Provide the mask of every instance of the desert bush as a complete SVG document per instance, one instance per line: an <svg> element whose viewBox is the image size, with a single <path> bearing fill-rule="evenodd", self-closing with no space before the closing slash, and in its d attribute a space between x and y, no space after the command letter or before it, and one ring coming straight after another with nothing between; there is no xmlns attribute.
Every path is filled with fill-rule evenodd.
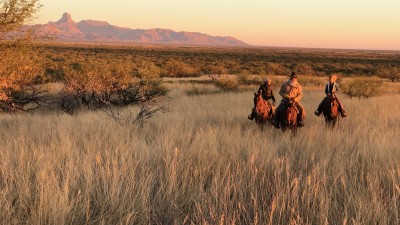
<svg viewBox="0 0 400 225"><path fill-rule="evenodd" d="M299 73L299 74L308 75L314 75L315 73L315 72L311 65L310 65L306 63L298 63L300 64L296 64L293 70Z"/></svg>
<svg viewBox="0 0 400 225"><path fill-rule="evenodd" d="M253 78L248 80L248 84L251 85L260 85L265 82L265 78L261 76L255 76L257 77L253 77Z"/></svg>
<svg viewBox="0 0 400 225"><path fill-rule="evenodd" d="M63 110L70 113L83 106L94 109L109 105L113 105L122 106L134 103L143 103L165 95L167 90L163 85L159 75L160 71L158 67L153 64L145 63L139 67L135 67L123 61L110 61L106 62L96 61L98 62L75 63L65 68L65 76L64 87L60 93L60 105Z"/></svg>
<svg viewBox="0 0 400 225"><path fill-rule="evenodd" d="M39 85L46 81L43 70L40 64L40 60L36 54L35 50L29 46L19 47L4 45L0 49L0 111L18 111L25 110L24 106L31 103L35 103L37 107L40 105L40 97L46 90Z"/></svg>
<svg viewBox="0 0 400 225"><path fill-rule="evenodd" d="M36 34L34 28L30 29L22 26L27 22L31 20L40 7L38 0L0 0L0 41L2 41L0 48L0 111L16 111L25 110L25 106L33 102L38 108L40 101L40 95L42 91L39 84L44 82L44 75L38 55L37 47L33 46L33 40L42 38Z"/></svg>
<svg viewBox="0 0 400 225"><path fill-rule="evenodd" d="M144 63L138 67L133 71L133 75L135 82L131 82L126 89L128 93L133 91L137 96L130 96L128 101L126 100L123 102L125 105L139 100L141 102L156 98L161 96L165 96L167 93L167 88L163 84L162 79L160 79L160 69L152 63ZM125 99L128 97L129 96L121 96ZM137 98L138 95L140 95L140 99Z"/></svg>
<svg viewBox="0 0 400 225"><path fill-rule="evenodd" d="M267 65L266 73L268 74L281 75L289 74L290 73L290 69L278 63L268 62Z"/></svg>
<svg viewBox="0 0 400 225"><path fill-rule="evenodd" d="M213 80L215 80L222 77L223 74L227 74L227 70L224 66L220 66L210 65L203 68L203 69L208 76Z"/></svg>
<svg viewBox="0 0 400 225"><path fill-rule="evenodd" d="M219 88L223 91L233 91L238 90L240 85L236 79L222 78L224 79L219 79L215 81L215 86Z"/></svg>
<svg viewBox="0 0 400 225"><path fill-rule="evenodd" d="M400 81L400 69L397 67L391 67L387 68L382 68L378 69L377 74L376 74L378 77L390 79L393 83L394 82Z"/></svg>
<svg viewBox="0 0 400 225"><path fill-rule="evenodd" d="M308 86L313 86L317 87L324 86L327 82L328 81L322 79L318 77L308 76L299 76L298 81L301 85Z"/></svg>
<svg viewBox="0 0 400 225"><path fill-rule="evenodd" d="M367 98L382 95L383 93L382 87L383 81L379 79L369 78L356 78L352 80L347 82L342 83L340 88L341 92L349 96L350 97L358 97Z"/></svg>
<svg viewBox="0 0 400 225"><path fill-rule="evenodd" d="M251 78L250 77L250 72L247 70L242 70L241 72L236 75L236 79L239 84L242 85L248 85Z"/></svg>
<svg viewBox="0 0 400 225"><path fill-rule="evenodd" d="M205 68L204 69L207 74L213 74L211 75L218 74L225 74L227 73L227 69L222 65L210 65Z"/></svg>
<svg viewBox="0 0 400 225"><path fill-rule="evenodd" d="M83 105L90 107L98 107L102 104L105 104L111 100L110 95L116 91L120 86L124 86L129 80L129 72L125 70L125 72L121 67L117 68L121 71L113 71L110 67L113 63L107 63L98 61L96 62L89 62L81 63L77 62L65 67L64 70L65 75L64 86L60 93L61 98L60 101L62 109L68 112L72 112L77 108Z"/></svg>
<svg viewBox="0 0 400 225"><path fill-rule="evenodd" d="M201 75L199 71L199 70L184 62L175 60L176 59L170 59L165 65L168 76L179 77L194 77L199 76Z"/></svg>

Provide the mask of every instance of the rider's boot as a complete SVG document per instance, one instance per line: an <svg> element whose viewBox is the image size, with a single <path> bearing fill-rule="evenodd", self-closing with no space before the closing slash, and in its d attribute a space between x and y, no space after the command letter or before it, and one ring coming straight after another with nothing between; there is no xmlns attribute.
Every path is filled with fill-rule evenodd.
<svg viewBox="0 0 400 225"><path fill-rule="evenodd" d="M279 122L274 120L273 119L272 124L274 127L279 129L280 127Z"/></svg>
<svg viewBox="0 0 400 225"><path fill-rule="evenodd" d="M248 118L246 119L253 120L255 117L256 119L256 110L253 108L251 111L250 115L246 117Z"/></svg>
<svg viewBox="0 0 400 225"><path fill-rule="evenodd" d="M321 112L317 110L313 113L317 116L320 116L321 114Z"/></svg>
<svg viewBox="0 0 400 225"><path fill-rule="evenodd" d="M251 120L255 119L254 118L253 114L251 113L252 114L248 115L248 119Z"/></svg>
<svg viewBox="0 0 400 225"><path fill-rule="evenodd" d="M341 113L342 118L349 116L348 115L343 109Z"/></svg>
<svg viewBox="0 0 400 225"><path fill-rule="evenodd" d="M248 114L248 119L251 120L253 120L255 117L255 113L254 108L249 116Z"/></svg>
<svg viewBox="0 0 400 225"><path fill-rule="evenodd" d="M297 125L297 127L303 127L304 125L304 121L300 119L299 118Z"/></svg>

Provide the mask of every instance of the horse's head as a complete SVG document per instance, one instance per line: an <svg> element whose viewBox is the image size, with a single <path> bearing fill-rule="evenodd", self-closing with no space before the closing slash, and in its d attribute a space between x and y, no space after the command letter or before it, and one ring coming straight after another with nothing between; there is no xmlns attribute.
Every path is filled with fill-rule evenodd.
<svg viewBox="0 0 400 225"><path fill-rule="evenodd" d="M326 97L328 97L328 99L332 101L336 99L336 95L334 94L330 94Z"/></svg>
<svg viewBox="0 0 400 225"><path fill-rule="evenodd" d="M327 98L328 99L323 106L322 110L324 116L327 122L328 121L337 120L335 119L339 116L339 112L338 109L339 105L337 97L334 95L328 95Z"/></svg>
<svg viewBox="0 0 400 225"><path fill-rule="evenodd" d="M256 105L262 101L262 94L260 93L254 93L254 104Z"/></svg>
<svg viewBox="0 0 400 225"><path fill-rule="evenodd" d="M281 122L281 126L283 129L291 127L292 128L297 126L297 120L298 110L296 104L294 100L288 100L284 101L284 107L285 109L281 111L281 115L280 118L282 118Z"/></svg>
<svg viewBox="0 0 400 225"><path fill-rule="evenodd" d="M286 99L282 102L284 102L285 109L286 108L296 107L293 105L295 105L295 101L294 100Z"/></svg>
<svg viewBox="0 0 400 225"><path fill-rule="evenodd" d="M262 93L261 91L258 93L254 93L254 99L255 111L256 115L255 116L255 122L258 123L264 123L272 119L272 115L273 115L270 107L267 101L263 99Z"/></svg>

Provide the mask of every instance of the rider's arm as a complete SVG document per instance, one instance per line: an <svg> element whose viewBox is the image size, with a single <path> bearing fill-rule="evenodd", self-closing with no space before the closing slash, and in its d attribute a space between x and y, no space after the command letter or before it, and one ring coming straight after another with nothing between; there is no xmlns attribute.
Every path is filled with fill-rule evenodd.
<svg viewBox="0 0 400 225"><path fill-rule="evenodd" d="M262 91L262 86L260 86L257 92L257 93L261 93L259 92Z"/></svg>
<svg viewBox="0 0 400 225"><path fill-rule="evenodd" d="M298 92L296 97L296 101L299 101L301 99L302 95L302 88L299 84L298 88Z"/></svg>
<svg viewBox="0 0 400 225"><path fill-rule="evenodd" d="M272 86L271 88L270 86L271 98L274 103L276 102L275 99L273 92Z"/></svg>
<svg viewBox="0 0 400 225"><path fill-rule="evenodd" d="M335 85L335 92L339 92L339 86L336 82Z"/></svg>
<svg viewBox="0 0 400 225"><path fill-rule="evenodd" d="M285 84L282 84L280 89L279 94L283 97L281 98L286 98L284 97L288 95L286 94L285 93L285 86L284 88Z"/></svg>
<svg viewBox="0 0 400 225"><path fill-rule="evenodd" d="M327 84L325 88L325 94L328 95L329 95L329 89L328 91L329 87L329 84Z"/></svg>

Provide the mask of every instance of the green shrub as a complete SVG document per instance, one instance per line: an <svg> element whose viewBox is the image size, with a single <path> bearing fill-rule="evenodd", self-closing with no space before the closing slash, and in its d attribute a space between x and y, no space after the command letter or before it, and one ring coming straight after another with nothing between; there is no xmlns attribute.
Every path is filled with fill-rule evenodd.
<svg viewBox="0 0 400 225"><path fill-rule="evenodd" d="M294 72L295 71L300 74L307 75L314 75L315 73L315 72L311 65L310 65L306 63L301 63L297 64L294 68Z"/></svg>
<svg viewBox="0 0 400 225"><path fill-rule="evenodd" d="M317 87L324 86L327 82L328 79L324 80L318 77L313 77L309 76L305 77L303 76L299 76L298 81L301 85L306 86L313 86Z"/></svg>
<svg viewBox="0 0 400 225"><path fill-rule="evenodd" d="M351 97L368 98L370 97L382 95L383 93L382 87L383 81L378 79L368 78L357 78L353 80L342 84L340 89L342 93L343 93Z"/></svg>
<svg viewBox="0 0 400 225"><path fill-rule="evenodd" d="M233 91L238 90L240 85L239 84L237 80L233 79L223 78L224 79L219 79L215 81L215 86L219 88L223 91Z"/></svg>
<svg viewBox="0 0 400 225"><path fill-rule="evenodd" d="M168 76L177 77L194 77L201 76L201 74L199 70L184 62L171 59L165 65Z"/></svg>
<svg viewBox="0 0 400 225"><path fill-rule="evenodd" d="M250 72L247 70L243 70L242 72L236 75L237 82L242 85L248 85L250 80Z"/></svg>
<svg viewBox="0 0 400 225"><path fill-rule="evenodd" d="M222 65L208 65L210 66L206 66L203 70L204 70L206 74L214 75L218 75L227 74L227 69Z"/></svg>
<svg viewBox="0 0 400 225"><path fill-rule="evenodd" d="M282 75L289 74L291 70L282 65L278 63L274 63L270 62L268 64L267 62L267 67L266 72L267 74Z"/></svg>
<svg viewBox="0 0 400 225"><path fill-rule="evenodd" d="M400 81L400 69L396 67L392 67L388 68L382 68L378 69L377 74L378 77L390 79L393 82Z"/></svg>
<svg viewBox="0 0 400 225"><path fill-rule="evenodd" d="M265 78L261 77L255 77L251 79L249 79L247 83L250 85L260 85L264 83L265 82Z"/></svg>
<svg viewBox="0 0 400 225"><path fill-rule="evenodd" d="M105 61L94 61L75 63L68 67L64 67L65 75L64 87L60 92L60 105L63 110L69 113L72 113L83 106L93 109L110 105L115 105L120 106L138 103L145 103L166 95L167 91L163 85L160 76L160 69L152 63L144 63L138 67L131 65L126 62L117 60Z"/></svg>
<svg viewBox="0 0 400 225"><path fill-rule="evenodd" d="M24 111L27 104L34 103L38 108L42 100L41 99L41 95L47 91L41 84L46 82L47 78L44 74L45 71L41 65L40 58L37 53L36 49L31 46L17 48L17 47L7 45L3 46L0 46L0 111Z"/></svg>

